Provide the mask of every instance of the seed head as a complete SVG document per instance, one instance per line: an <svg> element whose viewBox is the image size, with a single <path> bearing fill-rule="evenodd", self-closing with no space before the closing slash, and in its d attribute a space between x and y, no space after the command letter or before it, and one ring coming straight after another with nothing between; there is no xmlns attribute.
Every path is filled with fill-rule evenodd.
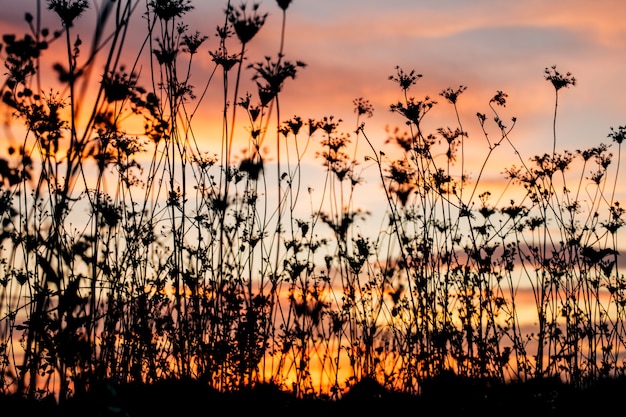
<svg viewBox="0 0 626 417"><path fill-rule="evenodd" d="M70 27L73 25L73 21L83 13L89 6L88 0L48 0L48 9L53 11L59 15L65 27Z"/></svg>
<svg viewBox="0 0 626 417"><path fill-rule="evenodd" d="M282 10L286 10L289 6L292 0L277 0L277 2L279 6Z"/></svg>
<svg viewBox="0 0 626 417"><path fill-rule="evenodd" d="M563 74L556 70L556 66L554 66L545 69L545 79L551 82L554 87L557 91L563 88L576 85L576 80L570 72Z"/></svg>

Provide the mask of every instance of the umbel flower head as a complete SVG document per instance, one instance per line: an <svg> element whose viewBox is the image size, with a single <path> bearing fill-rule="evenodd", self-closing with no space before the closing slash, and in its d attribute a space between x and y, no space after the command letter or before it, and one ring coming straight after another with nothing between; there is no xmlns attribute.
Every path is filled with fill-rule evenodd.
<svg viewBox="0 0 626 417"><path fill-rule="evenodd" d="M229 71L240 59L240 54L233 54L229 55L224 47L220 47L217 51L213 52L214 51L209 51L213 61L218 65L222 66L224 69L224 71Z"/></svg>
<svg viewBox="0 0 626 417"><path fill-rule="evenodd" d="M153 10L156 15L162 20L167 21L175 17L180 17L187 12L193 9L193 5L190 5L190 0L154 0L149 3L149 5Z"/></svg>
<svg viewBox="0 0 626 417"><path fill-rule="evenodd" d="M554 87L557 91L565 87L574 86L576 85L576 80L570 72L563 74L556 70L556 66L554 66L545 69L545 79L551 82Z"/></svg>
<svg viewBox="0 0 626 417"><path fill-rule="evenodd" d="M297 60L295 64L288 61L282 61L283 55L279 54L278 60L274 62L268 57L265 58L265 62L257 62L248 66L256 71L252 79L256 81L262 106L266 106L277 94L281 92L284 81L288 78L295 79L298 67L306 67L305 63Z"/></svg>
<svg viewBox="0 0 626 417"><path fill-rule="evenodd" d="M610 132L608 136L610 138L615 142L619 144L623 142L626 137L626 126L620 126L616 129L612 127L610 128Z"/></svg>
<svg viewBox="0 0 626 417"><path fill-rule="evenodd" d="M73 21L83 13L89 6L89 5L87 0L48 0L48 9L53 11L59 15L65 27L70 27L73 25Z"/></svg>
<svg viewBox="0 0 626 417"><path fill-rule="evenodd" d="M242 4L239 8L233 8L231 5L227 11L229 22L232 24L236 34L242 44L248 43L258 32L264 24L268 14L258 14L259 4L255 3L252 7L252 13L251 15L247 13L247 8L246 4Z"/></svg>
<svg viewBox="0 0 626 417"><path fill-rule="evenodd" d="M416 81L422 77L422 74L417 74L413 69L407 74L403 69L398 66L395 67L397 73L397 77L392 75L387 78L392 81L396 82L405 93L407 92L410 87L416 83Z"/></svg>
<svg viewBox="0 0 626 417"><path fill-rule="evenodd" d="M354 100L353 101L354 106L355 104L355 108L354 110L359 116L364 115L368 117L369 118L373 116L373 113L374 109L372 104L367 100L361 97Z"/></svg>
<svg viewBox="0 0 626 417"><path fill-rule="evenodd" d="M282 10L286 10L289 6L292 0L277 0L277 2L279 6Z"/></svg>

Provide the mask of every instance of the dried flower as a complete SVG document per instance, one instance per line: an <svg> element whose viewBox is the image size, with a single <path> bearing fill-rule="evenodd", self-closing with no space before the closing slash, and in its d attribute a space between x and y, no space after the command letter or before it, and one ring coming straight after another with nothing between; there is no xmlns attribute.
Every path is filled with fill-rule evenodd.
<svg viewBox="0 0 626 417"><path fill-rule="evenodd" d="M551 68L546 68L544 72L546 80L550 81L556 90L557 91L565 87L574 86L576 85L576 80L569 71L564 75L556 70L556 66L552 66Z"/></svg>
<svg viewBox="0 0 626 417"><path fill-rule="evenodd" d="M247 8L246 4L242 4L238 9L231 7L227 10L228 18L234 29L237 36L243 45L244 44L248 43L258 32L264 24L268 14L266 13L262 15L258 14L259 4L255 3L252 7L252 14L250 17L247 12Z"/></svg>
<svg viewBox="0 0 626 417"><path fill-rule="evenodd" d="M59 15L65 27L70 27L73 25L73 21L83 13L89 6L88 0L49 0L48 5L48 9L53 11Z"/></svg>
<svg viewBox="0 0 626 417"><path fill-rule="evenodd" d="M413 85L415 84L418 79L422 77L422 74L416 74L414 70L407 74L397 65L395 68L397 72L397 76L389 76L389 80L397 82L400 86L401 89L405 92Z"/></svg>
<svg viewBox="0 0 626 417"><path fill-rule="evenodd" d="M494 103L499 106L506 107L506 99L508 96L507 94L500 90L498 90L496 94L490 101L490 103Z"/></svg>
<svg viewBox="0 0 626 417"><path fill-rule="evenodd" d="M290 120L283 122L283 126L281 128L281 132L286 136L291 132L295 136L297 136L304 123L300 116L295 116Z"/></svg>
<svg viewBox="0 0 626 417"><path fill-rule="evenodd" d="M457 90L453 90L449 87L441 92L440 95L442 96L452 104L456 104L459 95L463 93L467 88L466 86L461 85Z"/></svg>
<svg viewBox="0 0 626 417"><path fill-rule="evenodd" d="M276 62L272 62L267 56L265 62L255 63L248 66L257 71L252 80L257 81L257 85L262 106L266 106L282 89L284 82L287 78L295 78L297 72L297 68L307 66L302 62L298 61L294 64L289 61L282 61L282 55L279 56ZM260 80L264 81L261 84Z"/></svg>
<svg viewBox="0 0 626 417"><path fill-rule="evenodd" d="M102 84L105 96L108 102L113 102L123 100L130 97L134 92L138 78L138 75L134 73L129 74L125 72L125 69L122 65L119 72L112 71L104 77L103 76Z"/></svg>
<svg viewBox="0 0 626 417"><path fill-rule="evenodd" d="M616 131L613 127L610 128L610 132L608 136L610 138L615 142L619 144L621 144L626 137L626 126L619 126Z"/></svg>
<svg viewBox="0 0 626 417"><path fill-rule="evenodd" d="M373 110L374 110L372 105L368 100L361 98L359 98L352 101L355 106L355 114L356 112L359 116L361 115L365 115L369 118L373 116Z"/></svg>
<svg viewBox="0 0 626 417"><path fill-rule="evenodd" d="M396 112L404 116L407 120L407 124L414 123L412 124L418 125L423 118L437 102L432 100L428 97L425 97L424 101L416 101L413 97L406 101L406 105L400 102L390 105L390 109L392 112Z"/></svg>
<svg viewBox="0 0 626 417"><path fill-rule="evenodd" d="M230 70L238 61L239 63L240 55L236 54L229 55L224 48L220 47L216 52L208 51L211 56L213 61L218 65L223 67L226 72Z"/></svg>
<svg viewBox="0 0 626 417"><path fill-rule="evenodd" d="M192 35L183 35L183 51L191 54L191 55L195 54L202 43L209 37L203 36L197 31Z"/></svg>
<svg viewBox="0 0 626 417"><path fill-rule="evenodd" d="M160 48L159 50L155 48L153 52L156 57L159 64L162 65L171 65L177 57L178 50L170 47L163 42L158 39L157 38L157 42Z"/></svg>
<svg viewBox="0 0 626 417"><path fill-rule="evenodd" d="M149 3L149 5L153 10L156 15L162 20L167 21L175 17L180 17L187 12L193 9L190 0L154 0Z"/></svg>
<svg viewBox="0 0 626 417"><path fill-rule="evenodd" d="M292 0L277 0L277 3L282 10L286 10L289 6Z"/></svg>

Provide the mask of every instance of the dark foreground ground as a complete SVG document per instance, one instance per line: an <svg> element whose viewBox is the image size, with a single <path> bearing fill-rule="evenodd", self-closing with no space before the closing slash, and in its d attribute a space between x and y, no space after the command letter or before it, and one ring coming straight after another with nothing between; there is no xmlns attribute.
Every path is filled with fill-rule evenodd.
<svg viewBox="0 0 626 417"><path fill-rule="evenodd" d="M29 400L14 396L0 396L0 416L45 416L49 417L118 416L184 417L189 416L315 416L366 416L407 415L414 416L430 415L445 416L592 416L609 412L613 415L626 415L626 379L602 381L593 387L581 390L553 381L536 381L496 386L455 378L446 377L424 386L424 393L419 396L389 392L374 383L365 382L357 385L339 400L299 399L273 386L266 385L235 393L219 393L196 381L163 381L153 385L135 385L115 386L107 383L83 396L72 398L60 406L53 400Z"/></svg>

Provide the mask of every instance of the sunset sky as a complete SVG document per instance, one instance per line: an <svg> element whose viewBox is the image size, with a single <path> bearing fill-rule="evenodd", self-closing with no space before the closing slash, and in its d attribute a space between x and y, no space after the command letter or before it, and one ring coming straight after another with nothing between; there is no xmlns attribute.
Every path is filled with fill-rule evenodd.
<svg viewBox="0 0 626 417"><path fill-rule="evenodd" d="M400 116L389 111L389 105L401 99L400 90L388 79L397 65L424 75L409 92L418 99L429 96L439 102L428 118L433 133L438 127L456 126L452 107L438 94L446 87L468 86L459 101L463 126L469 135L468 142L478 161L486 152L486 144L475 116L477 112L489 113L488 102L498 89L508 94L507 108L502 110L503 118L517 117L517 123L511 138L525 158L551 151L554 89L544 78L544 69L555 64L560 72L571 72L577 80L576 87L560 91L557 130L557 150L574 150L611 142L607 137L610 127L626 125L626 3L618 0L558 0L554 1L450 0L388 0L294 0L287 11L285 54L287 60L305 62L308 67L300 70L296 80L287 80L281 100L281 109L285 119L297 114L304 119L333 115L344 120L343 129L353 131L355 123L352 100L359 97L369 100L374 108L374 117L366 120L366 133L378 145L383 147L386 126L404 126ZM192 1L196 9L184 18L190 29L209 36L192 70L197 92L201 90L213 65L207 51L216 49L215 28L222 23L226 1ZM275 1L263 0L259 10L269 13L265 25L249 47L249 63L278 53L282 13ZM2 33L25 31L24 11L36 11L37 0L0 0ZM494 164L486 167L496 177L515 160L511 150L502 150L493 157ZM140 1L128 47L135 48L145 35L145 23L140 17L145 5ZM206 113L196 120L196 133L202 138L208 121L220 120L219 109L213 114ZM78 20L76 30L93 28L93 2L90 11ZM40 1L45 14L44 26L58 28L58 18L46 10L47 1ZM477 167L467 173L476 175ZM233 40L232 52L238 50Z"/></svg>
<svg viewBox="0 0 626 417"><path fill-rule="evenodd" d="M480 140L474 115L477 111L486 112L488 101L498 89L509 94L508 115L518 117L518 126L514 135L517 143L528 151L538 151L550 136L554 90L543 78L544 67L554 65L562 72L571 71L579 83L574 89L562 92L559 111L558 134L564 148L582 147L606 140L609 127L626 124L626 3L614 0L524 1L335 1L295 1L289 11L287 54L303 60L311 65L289 89L307 97L305 107L315 112L329 111L348 119L351 98L363 96L373 102L376 112L372 124L379 118L391 123L398 120L397 115L389 115L388 105L399 98L398 92L387 79L396 64L407 70L414 69L424 76L411 91L418 99L428 94L435 99L443 88L464 85L469 87L459 104L465 112L470 139ZM438 111L450 122L448 108L441 99ZM279 14L274 12L271 17L278 20Z"/></svg>
<svg viewBox="0 0 626 417"><path fill-rule="evenodd" d="M373 221L357 219L355 234L392 236L386 197L372 155L394 154L387 142L389 128L406 129L405 121L389 107L403 100L402 90L388 77L396 75L396 67L423 75L407 94L419 101L428 96L437 102L422 127L426 135L440 128L458 128L456 111L439 93L448 88L468 87L458 100L462 128L467 134L464 144L466 161L454 163L454 172L482 180L472 202L482 192L499 186L498 209L513 201L504 185L505 170L534 156L552 152L556 89L545 78L545 68L552 67L576 77L576 86L559 90L556 152L583 150L606 143L614 156L604 190L587 181L576 193L583 222L601 224L615 200L626 206L625 150L617 164L618 146L607 137L612 128L626 127L626 0L293 0L287 11L284 60L305 62L295 80L287 79L279 96L281 121L300 116L304 121L329 116L344 120L339 128L353 139L359 174L364 180L351 196L349 180L331 190L322 159L315 157L320 148L321 133L312 140L308 158L303 161L298 206L294 218L311 215L329 235L333 232L322 215L330 210L339 220L341 214L363 209L371 212ZM219 74L210 79L215 65L209 53L218 49L217 27L223 25L227 0L191 0L194 10L183 17L190 31L209 36L190 66L195 95L203 100L192 120L194 140L208 153L220 154L223 141L223 84ZM138 84L149 89L160 82L149 79L156 62L146 48L139 52L148 32L144 11L149 0L139 0L121 61L140 75ZM24 13L42 11L42 27L60 30L59 17L49 11L45 0L0 0L0 35L13 32L20 37L29 30ZM265 56L275 59L280 48L282 13L275 0L260 1L260 13L269 13L265 24L246 49L247 64L263 61ZM500 90L508 95L506 107L498 109L505 125L517 119L510 137L515 149L505 143L491 152L476 113L487 114L490 139L499 137L488 102ZM262 148L267 182L251 182L271 203L287 186L277 187L275 125ZM8 147L25 142L21 122L13 120L13 109L0 102L0 157ZM72 38L80 34L83 43L78 65L86 59L97 10L110 0L96 0L71 29ZM42 86L70 90L59 83L51 65L65 60L64 39L58 39L43 56ZM369 101L374 109L373 117L360 119L377 152L372 151L361 136L355 134L357 123L353 101L359 97ZM103 58L99 55L93 67L92 87L78 106L82 117L92 110L93 92L101 85ZM239 109L234 153L241 157L250 136L244 112ZM185 175L183 191L189 200L205 191ZM129 137L144 134L142 117L133 115L139 123L121 126ZM247 70L239 98L249 89L258 103L251 70ZM267 225L274 221L290 222L291 218L270 206ZM600 237L593 231L585 245L610 244L610 232ZM279 227L259 235L281 245ZM226 190L197 211L216 212L214 202L227 195ZM173 178L171 182L155 180L158 185L175 195ZM229 54L239 53L240 45L235 37L229 40ZM611 193L618 164L621 171L615 194ZM622 253L626 251L623 227L618 241ZM583 175L572 173L574 182L589 175L589 167ZM158 195L157 208L169 195L164 192ZM176 219L166 226L178 234ZM159 147L154 160L167 153ZM193 111L195 104L189 102L184 111ZM160 172L165 173L171 166L164 162ZM60 165L69 160L59 152ZM602 211L604 217L597 221L594 213ZM231 4L238 8L243 0L233 0ZM88 169L98 170L93 158ZM481 163L489 156L483 175ZM26 136L35 150L33 135ZM0 85L6 86L4 68ZM167 161L178 163L179 154ZM180 176L178 166L169 170ZM445 162L445 151L437 159ZM334 202L332 193L342 194ZM236 74L229 73L231 84ZM89 137L99 139L93 131Z"/></svg>

